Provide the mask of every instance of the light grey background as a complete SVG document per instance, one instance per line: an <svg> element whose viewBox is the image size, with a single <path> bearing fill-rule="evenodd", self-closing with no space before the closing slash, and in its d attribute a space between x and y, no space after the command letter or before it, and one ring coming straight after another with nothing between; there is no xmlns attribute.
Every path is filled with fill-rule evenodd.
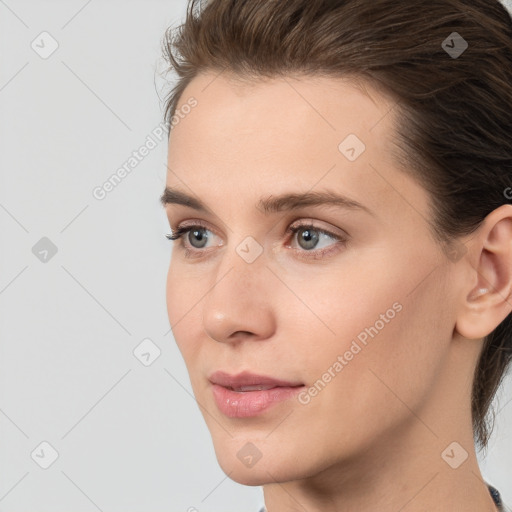
<svg viewBox="0 0 512 512"><path fill-rule="evenodd" d="M165 137L102 201L93 197L93 190L104 183L151 137L154 141L163 117L158 93L164 85L156 73L160 68L160 41L166 27L179 24L185 14L186 0L80 0L56 1L0 0L0 335L0 512L188 511L193 507L199 512L257 511L263 499L260 487L243 487L229 480L217 464L209 434L194 399L184 364L170 332L165 303L165 279L171 251L167 220L158 200L165 183ZM512 380L508 378L495 407L501 410L486 460L481 460L484 477L499 488L506 500L512 504L512 404ZM147 367L134 355L133 350L148 337L162 354ZM40 443L49 442L59 456L47 470L39 465L51 462L51 449ZM57 254L45 253L45 236L57 247ZM59 45L47 59L40 56L51 49L52 39Z"/></svg>

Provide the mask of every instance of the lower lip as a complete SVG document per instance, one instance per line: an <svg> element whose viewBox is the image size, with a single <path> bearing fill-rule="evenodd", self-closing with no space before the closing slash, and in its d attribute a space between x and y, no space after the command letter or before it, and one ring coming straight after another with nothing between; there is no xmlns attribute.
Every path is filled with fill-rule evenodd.
<svg viewBox="0 0 512 512"><path fill-rule="evenodd" d="M229 417L236 418L243 418L255 416L263 412L273 405L284 401L298 394L305 386L289 387L278 387L266 390L251 391L243 392L237 392L216 384L212 384L212 389L214 397L218 407L222 413Z"/></svg>

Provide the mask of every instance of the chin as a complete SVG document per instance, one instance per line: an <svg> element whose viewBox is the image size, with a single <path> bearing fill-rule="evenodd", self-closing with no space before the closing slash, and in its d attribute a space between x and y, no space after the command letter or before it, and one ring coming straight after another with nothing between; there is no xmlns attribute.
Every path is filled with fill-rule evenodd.
<svg viewBox="0 0 512 512"><path fill-rule="evenodd" d="M236 470L231 469L231 474L229 469L225 468L221 465L222 468L225 473L230 479L239 484L247 486L260 486L268 484L274 481L270 476L270 475L260 468L244 469L237 468Z"/></svg>
<svg viewBox="0 0 512 512"><path fill-rule="evenodd" d="M252 436L253 441L248 438L233 438L214 441L214 447L218 463L226 475L232 480L242 485L251 486L258 486L278 482L283 482L305 478L309 475L304 458L300 456L301 451L285 443L284 448L287 450L283 452L283 443L273 444L268 440L257 440Z"/></svg>
<svg viewBox="0 0 512 512"><path fill-rule="evenodd" d="M278 461L269 461L266 465L261 459L253 468L246 468L241 465L238 460L235 461L231 458L225 463L218 458L219 464L226 475L232 480L242 485L249 486L260 486L273 483L283 483L289 481L298 480L308 476L300 473L300 468L287 466L285 463L278 463Z"/></svg>

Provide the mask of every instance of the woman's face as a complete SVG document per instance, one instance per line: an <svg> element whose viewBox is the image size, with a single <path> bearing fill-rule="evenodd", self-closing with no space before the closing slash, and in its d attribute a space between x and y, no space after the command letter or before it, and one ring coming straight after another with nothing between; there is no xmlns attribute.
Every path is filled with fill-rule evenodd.
<svg viewBox="0 0 512 512"><path fill-rule="evenodd" d="M431 238L427 223L429 216L426 190L398 170L392 159L393 103L369 88L373 100L348 82L332 78L279 79L251 85L234 84L227 76L210 73L196 77L183 94L177 109L183 116L172 130L169 149L167 187L196 198L205 209L179 204L168 194L167 212L172 228L195 226L174 244L167 285L168 312L173 334L186 363L193 389L210 432L221 468L234 480L247 485L304 478L318 473L336 463L347 463L409 434L432 440L433 403L442 399L446 362L456 319L446 282L454 268ZM235 377L245 371L289 383L270 391L229 391L209 381L218 370ZM348 202L294 205L301 194L328 194L345 196ZM267 202L292 193L293 198L264 206ZM295 234L286 230L302 226ZM181 109L187 102L195 107Z"/></svg>

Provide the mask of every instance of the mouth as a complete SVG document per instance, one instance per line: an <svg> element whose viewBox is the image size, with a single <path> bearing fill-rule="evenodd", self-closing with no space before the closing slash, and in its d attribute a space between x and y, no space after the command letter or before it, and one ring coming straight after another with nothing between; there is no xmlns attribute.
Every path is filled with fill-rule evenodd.
<svg viewBox="0 0 512 512"><path fill-rule="evenodd" d="M216 371L210 375L209 380L212 384L216 384L234 390L244 391L263 390L278 387L295 387L303 385L303 382L293 381L287 381L263 375L256 374L246 371L233 375L223 371Z"/></svg>
<svg viewBox="0 0 512 512"><path fill-rule="evenodd" d="M273 389L278 387L282 387L284 386L262 385L256 385L252 386L240 386L235 388L230 386L222 386L232 391L239 392L248 392L266 390Z"/></svg>
<svg viewBox="0 0 512 512"><path fill-rule="evenodd" d="M284 402L296 395L305 385L296 381L286 381L270 377L245 372L235 375L231 375L225 372L219 371L211 374L209 378L214 399L220 411L229 418L246 418L259 415L271 407Z"/></svg>

